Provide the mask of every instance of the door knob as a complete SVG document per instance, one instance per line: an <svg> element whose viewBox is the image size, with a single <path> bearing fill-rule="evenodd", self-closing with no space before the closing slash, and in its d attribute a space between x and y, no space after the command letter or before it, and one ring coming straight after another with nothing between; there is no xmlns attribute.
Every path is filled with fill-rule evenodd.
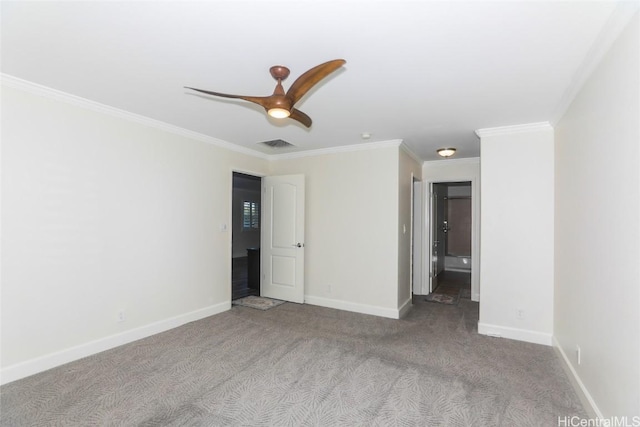
<svg viewBox="0 0 640 427"><path fill-rule="evenodd" d="M296 243L298 244L293 244L292 246L300 248L304 246L304 244L300 243Z"/></svg>

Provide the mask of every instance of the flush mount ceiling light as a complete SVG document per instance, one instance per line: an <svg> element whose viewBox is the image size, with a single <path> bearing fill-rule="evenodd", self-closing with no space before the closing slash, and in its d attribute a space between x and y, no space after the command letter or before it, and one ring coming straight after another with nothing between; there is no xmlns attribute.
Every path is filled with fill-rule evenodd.
<svg viewBox="0 0 640 427"><path fill-rule="evenodd" d="M455 154L456 150L455 148L441 148L437 150L437 153L441 156L446 158L450 157Z"/></svg>

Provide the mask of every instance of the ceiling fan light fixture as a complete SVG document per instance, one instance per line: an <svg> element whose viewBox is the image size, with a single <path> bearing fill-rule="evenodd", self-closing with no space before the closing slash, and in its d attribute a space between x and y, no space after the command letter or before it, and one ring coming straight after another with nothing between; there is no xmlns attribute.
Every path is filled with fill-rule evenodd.
<svg viewBox="0 0 640 427"><path fill-rule="evenodd" d="M276 108L272 108L268 110L268 115L274 118L278 118L278 119L290 117L290 111L286 109L277 107Z"/></svg>
<svg viewBox="0 0 640 427"><path fill-rule="evenodd" d="M450 157L455 154L456 150L455 148L441 148L437 150L437 153L441 156L446 158Z"/></svg>
<svg viewBox="0 0 640 427"><path fill-rule="evenodd" d="M295 108L295 104L308 93L310 89L323 79L346 63L344 59L336 59L321 64L308 70L295 80L286 93L282 85L282 80L286 79L290 73L289 68L282 66L274 66L270 68L270 74L277 82L275 89L271 96L249 96L229 94L188 87L185 88L204 94L226 98L239 99L256 104L264 108L269 116L279 119L290 118L300 123L305 127L310 128L312 124L311 118L303 112Z"/></svg>

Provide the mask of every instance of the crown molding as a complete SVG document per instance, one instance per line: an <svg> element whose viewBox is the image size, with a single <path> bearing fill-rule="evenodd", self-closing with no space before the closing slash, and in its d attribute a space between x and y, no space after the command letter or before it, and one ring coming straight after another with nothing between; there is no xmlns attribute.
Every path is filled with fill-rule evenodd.
<svg viewBox="0 0 640 427"><path fill-rule="evenodd" d="M553 128L549 122L540 122L536 123L516 125L499 127L479 129L475 131L476 135L480 138L503 135L507 135L530 132L553 131Z"/></svg>
<svg viewBox="0 0 640 427"><path fill-rule="evenodd" d="M2 85L44 97L67 103L72 105L126 120L139 124L198 141L210 144L228 150L264 159L268 158L267 154L199 133L144 116L133 113L61 91L25 80L4 73L0 73L0 80Z"/></svg>
<svg viewBox="0 0 640 427"><path fill-rule="evenodd" d="M401 146L403 140L393 140L327 148L280 154L268 154L212 137L167 123L120 109L71 94L9 75L4 73L0 73L0 81L2 85L83 108L123 119L190 139L210 144L221 148L270 161L315 156L329 154L350 152ZM410 155L415 156L408 151Z"/></svg>
<svg viewBox="0 0 640 427"><path fill-rule="evenodd" d="M565 90L551 116L551 123L554 125L560 120L588 79L600 63L613 44L624 30L634 15L640 8L640 2L634 1L618 1L616 7L609 17L605 24L574 75L569 85Z"/></svg>
<svg viewBox="0 0 640 427"><path fill-rule="evenodd" d="M420 165L424 164L424 160L417 155L406 143L402 142L399 147L415 161Z"/></svg>
<svg viewBox="0 0 640 427"><path fill-rule="evenodd" d="M403 140L397 139L395 140L391 140L367 143L333 147L295 152L279 154L269 155L267 160L283 160L300 158L332 154L361 151L392 147L400 147Z"/></svg>

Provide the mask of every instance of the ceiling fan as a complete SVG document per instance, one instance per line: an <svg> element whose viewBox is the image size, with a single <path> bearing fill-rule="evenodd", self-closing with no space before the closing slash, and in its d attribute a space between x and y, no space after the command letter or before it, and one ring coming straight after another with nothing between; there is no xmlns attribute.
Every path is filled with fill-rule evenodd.
<svg viewBox="0 0 640 427"><path fill-rule="evenodd" d="M305 127L310 127L312 123L311 117L299 110L294 108L294 104L300 100L312 87L328 75L342 66L346 61L342 59L336 59L324 63L312 68L303 74L294 82L286 93L282 85L282 80L286 79L289 75L290 71L287 67L281 66L274 66L270 68L270 72L273 78L277 80L277 85L272 95L265 97L260 97L236 95L215 92L189 87L185 88L210 95L228 98L235 98L245 100L262 106L267 112L269 116L276 118L284 118L288 117L302 123Z"/></svg>

